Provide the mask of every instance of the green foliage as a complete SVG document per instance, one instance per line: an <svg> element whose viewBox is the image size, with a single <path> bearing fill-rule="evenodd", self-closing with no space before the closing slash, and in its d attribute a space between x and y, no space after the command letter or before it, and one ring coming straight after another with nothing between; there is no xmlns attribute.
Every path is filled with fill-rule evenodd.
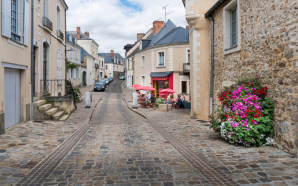
<svg viewBox="0 0 298 186"><path fill-rule="evenodd" d="M74 98L75 103L76 102L80 102L81 100L82 94L79 88L74 88L73 90L74 96L73 94Z"/></svg>
<svg viewBox="0 0 298 186"><path fill-rule="evenodd" d="M152 101L148 100L147 99L146 106L150 106L151 102Z"/></svg>
<svg viewBox="0 0 298 186"><path fill-rule="evenodd" d="M76 68L79 66L77 65L72 63L68 60L66 60L67 73L69 68L70 69Z"/></svg>
<svg viewBox="0 0 298 186"><path fill-rule="evenodd" d="M160 97L161 98L157 98L155 103L155 107L158 108L159 106L159 104L164 104L165 102L164 103L165 99Z"/></svg>

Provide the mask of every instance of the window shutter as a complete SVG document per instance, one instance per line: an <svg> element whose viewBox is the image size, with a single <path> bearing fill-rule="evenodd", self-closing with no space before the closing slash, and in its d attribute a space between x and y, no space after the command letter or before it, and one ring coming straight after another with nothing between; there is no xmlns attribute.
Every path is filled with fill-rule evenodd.
<svg viewBox="0 0 298 186"><path fill-rule="evenodd" d="M24 15L24 45L28 46L29 44L29 30L30 24L28 23L30 23L29 19L30 15L29 17L30 13L29 13L30 11L29 0L25 0Z"/></svg>
<svg viewBox="0 0 298 186"><path fill-rule="evenodd" d="M11 1L6 0L2 0L2 35L9 38L11 37Z"/></svg>

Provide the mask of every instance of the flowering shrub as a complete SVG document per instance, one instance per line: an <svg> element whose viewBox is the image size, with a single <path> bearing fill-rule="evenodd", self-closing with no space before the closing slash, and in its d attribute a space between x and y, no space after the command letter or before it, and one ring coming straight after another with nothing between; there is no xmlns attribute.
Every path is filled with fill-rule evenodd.
<svg viewBox="0 0 298 186"><path fill-rule="evenodd" d="M234 85L221 91L218 97L222 105L222 107L217 110L216 115L210 115L211 127L223 137L231 143L242 144L248 146L260 146L273 137L273 124L274 110L275 108L272 101L265 97L269 88L265 87L262 87L261 82L256 78L252 79L248 79L240 80Z"/></svg>

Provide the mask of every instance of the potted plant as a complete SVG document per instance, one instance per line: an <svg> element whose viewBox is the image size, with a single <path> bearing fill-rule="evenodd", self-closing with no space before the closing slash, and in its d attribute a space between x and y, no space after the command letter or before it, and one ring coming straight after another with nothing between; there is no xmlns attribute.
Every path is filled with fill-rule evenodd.
<svg viewBox="0 0 298 186"><path fill-rule="evenodd" d="M151 101L149 100L147 100L146 104L147 108L150 108Z"/></svg>

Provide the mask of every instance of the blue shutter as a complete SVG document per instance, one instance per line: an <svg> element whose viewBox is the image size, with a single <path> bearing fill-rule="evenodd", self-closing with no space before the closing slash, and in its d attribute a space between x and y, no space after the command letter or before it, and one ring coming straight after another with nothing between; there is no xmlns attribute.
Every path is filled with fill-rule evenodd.
<svg viewBox="0 0 298 186"><path fill-rule="evenodd" d="M30 26L29 21L30 13L29 15L30 10L29 5L29 0L25 0L24 13L24 45L28 46L29 42L29 28Z"/></svg>
<svg viewBox="0 0 298 186"><path fill-rule="evenodd" d="M11 1L9 0L2 0L2 35L6 37L11 38Z"/></svg>

